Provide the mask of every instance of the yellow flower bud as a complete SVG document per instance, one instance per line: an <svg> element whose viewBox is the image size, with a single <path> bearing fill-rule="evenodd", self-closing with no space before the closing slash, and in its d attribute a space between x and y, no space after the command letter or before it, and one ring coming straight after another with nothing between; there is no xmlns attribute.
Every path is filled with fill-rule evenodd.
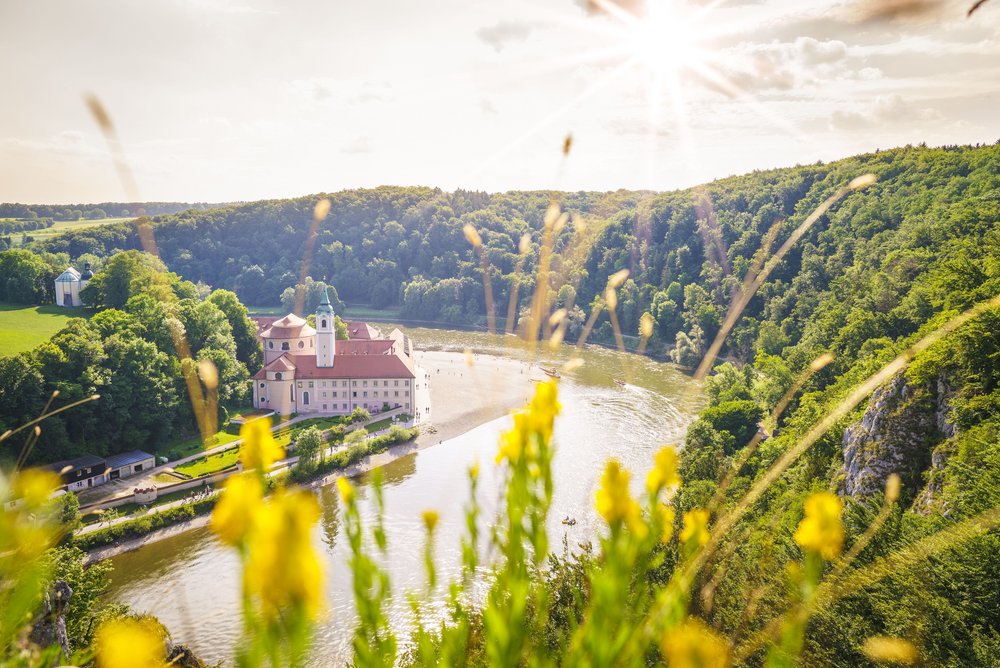
<svg viewBox="0 0 1000 668"><path fill-rule="evenodd" d="M244 541L251 528L260 509L263 496L260 481L252 475L243 474L230 477L226 482L220 498L212 513L210 526L222 541L230 545L237 545Z"/></svg>
<svg viewBox="0 0 1000 668"><path fill-rule="evenodd" d="M425 510L422 514L423 521L426 528L429 533L433 532L439 520L439 514L433 510Z"/></svg>
<svg viewBox="0 0 1000 668"><path fill-rule="evenodd" d="M818 554L824 559L829 561L837 557L841 552L844 540L844 530L841 518L843 503L837 495L829 492L819 492L811 495L805 502L805 516L799 525L793 537L796 543L804 550Z"/></svg>
<svg viewBox="0 0 1000 668"><path fill-rule="evenodd" d="M661 648L667 664L672 668L726 668L729 664L729 647L727 642L698 618L692 617L666 633L661 643Z"/></svg>
<svg viewBox="0 0 1000 668"><path fill-rule="evenodd" d="M104 622L97 630L94 643L97 668L160 668L167 665L165 659L166 651L165 638L151 620L140 620L125 618L119 618Z"/></svg>
<svg viewBox="0 0 1000 668"><path fill-rule="evenodd" d="M356 492L354 487L346 477L339 477L336 482L337 488L343 503L348 504L352 503L355 498Z"/></svg>
<svg viewBox="0 0 1000 668"><path fill-rule="evenodd" d="M710 537L708 526L710 515L709 510L699 509L695 509L685 513L683 517L683 528L679 537L682 543L691 545L702 546L706 544Z"/></svg>
<svg viewBox="0 0 1000 668"><path fill-rule="evenodd" d="M284 449L275 441L271 430L272 424L270 418L259 418L245 423L240 430L240 437L243 441L240 456L241 461L246 469L253 469L266 470L275 462L284 457Z"/></svg>
<svg viewBox="0 0 1000 668"><path fill-rule="evenodd" d="M671 446L665 446L656 453L654 460L654 467L649 471L646 481L647 490L652 494L656 494L665 487L669 488L678 486L682 483L678 471L678 459L676 450Z"/></svg>

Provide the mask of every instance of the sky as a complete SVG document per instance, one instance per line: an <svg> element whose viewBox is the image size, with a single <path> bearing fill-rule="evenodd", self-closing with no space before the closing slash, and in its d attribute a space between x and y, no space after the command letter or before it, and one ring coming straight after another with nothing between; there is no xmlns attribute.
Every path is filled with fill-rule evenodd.
<svg viewBox="0 0 1000 668"><path fill-rule="evenodd" d="M630 189L670 190L752 170L812 163L900 145L992 143L1000 139L1000 2L990 0L967 19L968 0L858 0L831 2L772 0L571 0L363 0L0 0L0 202L79 203L132 200L116 170L108 144L83 100L90 94L100 100L113 122L141 201L217 202L285 197L381 185L420 185L493 191L521 189L601 190ZM563 155L566 135L572 135L571 151Z"/></svg>

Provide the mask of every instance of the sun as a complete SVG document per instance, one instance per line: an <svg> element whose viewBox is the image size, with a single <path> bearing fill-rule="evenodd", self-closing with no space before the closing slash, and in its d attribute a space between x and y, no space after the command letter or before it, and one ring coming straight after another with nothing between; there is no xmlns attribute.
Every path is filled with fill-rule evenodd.
<svg viewBox="0 0 1000 668"><path fill-rule="evenodd" d="M677 3L667 0L653 1L648 2L645 14L640 17L630 17L626 24L628 45L636 61L643 66L660 75L675 75L687 68L697 66L702 59L700 44L701 37L697 22L678 7Z"/></svg>

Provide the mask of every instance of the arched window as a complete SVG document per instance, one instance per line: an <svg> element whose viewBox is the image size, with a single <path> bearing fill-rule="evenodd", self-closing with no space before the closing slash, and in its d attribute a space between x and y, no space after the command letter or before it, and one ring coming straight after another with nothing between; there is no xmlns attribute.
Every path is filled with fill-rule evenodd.
<svg viewBox="0 0 1000 668"><path fill-rule="evenodd" d="M288 342L283 342L281 345L281 349L285 351L289 350L290 349L289 344Z"/></svg>
<svg viewBox="0 0 1000 668"><path fill-rule="evenodd" d="M310 392L306 391L303 394L303 404L305 405L309 405L309 393Z"/></svg>
<svg viewBox="0 0 1000 668"><path fill-rule="evenodd" d="M301 339L298 343L298 347L299 349L303 349L304 347L304 341L301 341Z"/></svg>
<svg viewBox="0 0 1000 668"><path fill-rule="evenodd" d="M268 347L269 349L273 349L274 348L274 344L273 341L268 341Z"/></svg>
<svg viewBox="0 0 1000 668"><path fill-rule="evenodd" d="M321 328L326 329L327 327L327 321L324 317L321 321Z"/></svg>
<svg viewBox="0 0 1000 668"><path fill-rule="evenodd" d="M266 387L265 383L261 382L260 384L260 388L263 389Z"/></svg>
<svg viewBox="0 0 1000 668"><path fill-rule="evenodd" d="M275 380L282 380L282 373L280 372L276 372L275 375Z"/></svg>

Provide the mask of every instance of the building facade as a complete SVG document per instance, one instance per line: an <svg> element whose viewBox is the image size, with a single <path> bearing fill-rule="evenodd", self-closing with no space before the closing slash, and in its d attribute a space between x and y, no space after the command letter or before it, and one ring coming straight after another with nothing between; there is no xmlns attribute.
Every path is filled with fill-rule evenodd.
<svg viewBox="0 0 1000 668"><path fill-rule="evenodd" d="M314 329L303 319L292 314L267 323L259 332L264 352L264 367L253 376L253 404L257 409L271 410L280 415L311 413L326 415L347 414L360 407L373 414L398 407L413 415L416 410L415 395L416 379L423 376L416 365L410 340L397 329L385 338L375 329L364 323L348 323L348 330L359 338L337 340L335 334L335 316L325 289L323 299L317 310Z"/></svg>
<svg viewBox="0 0 1000 668"><path fill-rule="evenodd" d="M55 298L57 306L75 307L84 305L79 295L93 276L89 263L86 263L82 274L73 267L69 267L55 279Z"/></svg>

